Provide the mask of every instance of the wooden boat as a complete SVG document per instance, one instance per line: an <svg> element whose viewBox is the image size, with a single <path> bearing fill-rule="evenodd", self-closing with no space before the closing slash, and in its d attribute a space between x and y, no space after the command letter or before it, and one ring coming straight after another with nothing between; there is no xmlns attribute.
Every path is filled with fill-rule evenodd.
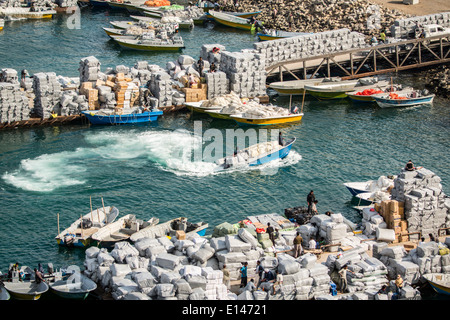
<svg viewBox="0 0 450 320"><path fill-rule="evenodd" d="M142 51L178 51L185 48L183 40L180 36L174 36L173 38L165 40L157 39L151 39L147 40L143 39L141 40L139 36L134 39L129 39L129 37L115 36L111 36L120 46L126 49L130 49Z"/></svg>
<svg viewBox="0 0 450 320"><path fill-rule="evenodd" d="M375 86L357 87L359 89L351 92L347 92L348 98L356 102L375 102L373 95L382 93L391 92L395 92L402 89L402 85L389 85L384 82L380 83Z"/></svg>
<svg viewBox="0 0 450 320"><path fill-rule="evenodd" d="M91 124L96 125L108 125L131 124L136 124L153 122L157 121L158 117L162 115L163 111L155 109L150 111L146 111L139 113L113 114L108 114L101 110L89 111L83 111L82 114L84 114Z"/></svg>
<svg viewBox="0 0 450 320"><path fill-rule="evenodd" d="M261 41L267 41L285 38L293 37L310 34L311 33L297 32L291 32L279 30L278 30L273 33L257 33L258 39Z"/></svg>
<svg viewBox="0 0 450 320"><path fill-rule="evenodd" d="M185 105L190 111L195 112L201 113L205 113L208 111L213 111L222 109L222 107L221 106L209 107L202 107L202 104L204 100L197 102L186 102Z"/></svg>
<svg viewBox="0 0 450 320"><path fill-rule="evenodd" d="M294 113L296 114L282 115L278 116L262 117L247 117L243 115L230 115L230 118L234 120L239 124L248 125L254 125L261 126L270 125L285 124L299 122L302 118L304 114L302 113Z"/></svg>
<svg viewBox="0 0 450 320"><path fill-rule="evenodd" d="M187 218L180 217L168 221L164 223L158 224L153 226L149 226L131 235L130 238L131 241L135 242L144 237L153 238L165 236L175 236L176 231L181 230L185 232L186 236L197 233L202 236L205 234L208 224L204 222L194 223L187 222Z"/></svg>
<svg viewBox="0 0 450 320"><path fill-rule="evenodd" d="M342 80L338 77L334 77L330 78L319 78L300 80L274 82L269 85L270 88L275 90L281 95L302 95L305 93L304 86L307 85L313 85L313 86L325 83L334 83Z"/></svg>
<svg viewBox="0 0 450 320"><path fill-rule="evenodd" d="M238 115L234 113L227 113L223 112L219 109L220 110L205 110L205 113L211 116L211 117L220 119L225 120L234 120L230 117L233 115Z"/></svg>
<svg viewBox="0 0 450 320"><path fill-rule="evenodd" d="M108 0L89 0L89 3L92 7L97 8L106 8L110 7L109 3L111 2Z"/></svg>
<svg viewBox="0 0 450 320"><path fill-rule="evenodd" d="M341 81L333 83L323 83L316 85L305 85L304 90L309 94L321 100L326 99L341 99L347 97L347 92L354 91L357 84L359 80L348 80L344 81Z"/></svg>
<svg viewBox="0 0 450 320"><path fill-rule="evenodd" d="M450 274L438 273L430 273L428 274L424 274L423 276L428 282L435 291L440 294L450 295Z"/></svg>
<svg viewBox="0 0 450 320"><path fill-rule="evenodd" d="M129 239L131 235L146 227L153 226L159 223L159 219L154 217L147 221L136 219L136 216L132 214L129 214L125 216L99 230L99 231L92 235L92 239L97 242L97 246L108 247L112 247L116 242L120 241L124 241Z"/></svg>
<svg viewBox="0 0 450 320"><path fill-rule="evenodd" d="M3 301L10 300L10 295L8 291L6 289L1 283L0 285L0 301Z"/></svg>
<svg viewBox="0 0 450 320"><path fill-rule="evenodd" d="M396 92L376 94L372 95L376 102L381 108L404 107L415 106L425 104L432 104L435 94L424 94L423 92L415 90L402 90Z"/></svg>
<svg viewBox="0 0 450 320"><path fill-rule="evenodd" d="M90 292L94 291L97 287L96 283L87 277L83 275L78 273L79 274L67 275L62 279L58 280L54 282L49 282L49 285L52 291L57 295L65 299L80 300L86 299Z"/></svg>
<svg viewBox="0 0 450 320"><path fill-rule="evenodd" d="M248 19L228 14L222 12L218 12L213 10L210 10L207 14L207 16L212 18L216 22L222 25L229 27L245 30L252 30L253 26L253 25Z"/></svg>
<svg viewBox="0 0 450 320"><path fill-rule="evenodd" d="M37 11L31 11L31 7L6 7L4 8L0 7L0 17L6 18L4 20L37 19L51 19L57 12L54 10L46 8L42 8L36 9Z"/></svg>
<svg viewBox="0 0 450 320"><path fill-rule="evenodd" d="M62 246L85 247L89 246L91 242L91 236L100 229L109 224L115 221L120 211L115 207L107 206L109 207L104 207L93 210L82 217L78 219L62 232L58 234L55 238L58 244ZM58 216L58 227L59 225L59 214Z"/></svg>
<svg viewBox="0 0 450 320"><path fill-rule="evenodd" d="M285 158L289 153L296 138L293 138L288 141L282 146L276 141L263 142L238 151L236 155L229 156L216 160L216 164L218 164L220 169L226 169L239 167L244 166L254 166L263 164L274 160L281 159Z"/></svg>

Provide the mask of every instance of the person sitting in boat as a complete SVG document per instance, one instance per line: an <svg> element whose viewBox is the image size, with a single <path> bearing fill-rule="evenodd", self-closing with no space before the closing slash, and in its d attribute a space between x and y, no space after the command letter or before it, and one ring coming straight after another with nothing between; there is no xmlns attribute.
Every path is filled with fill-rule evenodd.
<svg viewBox="0 0 450 320"><path fill-rule="evenodd" d="M284 137L283 139L282 134L283 133L279 132L278 142L280 146L284 146Z"/></svg>
<svg viewBox="0 0 450 320"><path fill-rule="evenodd" d="M43 274L35 268L34 267L35 277L35 282L38 284L42 282L45 282L44 277L43 279Z"/></svg>
<svg viewBox="0 0 450 320"><path fill-rule="evenodd" d="M415 166L414 165L410 159L405 166L404 170L405 169L407 171L412 171L416 170Z"/></svg>

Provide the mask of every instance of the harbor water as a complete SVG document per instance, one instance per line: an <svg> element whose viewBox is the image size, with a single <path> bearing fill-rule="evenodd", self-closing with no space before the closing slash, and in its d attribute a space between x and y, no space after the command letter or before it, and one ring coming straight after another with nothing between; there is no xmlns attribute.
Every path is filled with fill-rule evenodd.
<svg viewBox="0 0 450 320"><path fill-rule="evenodd" d="M286 138L297 137L290 155L284 160L261 167L245 168L229 172L217 172L215 164L197 161L192 157L195 150L208 147L208 143L193 135L195 121L201 121L203 130L216 128L225 135L226 130L240 128L235 123L186 112L165 115L152 125L134 126L93 127L86 125L72 125L0 131L0 192L1 196L0 225L0 270L6 273L9 263L18 262L23 265L52 262L56 267L84 264L84 250L61 248L56 243L58 212L61 231L90 210L90 196L94 208L101 207L103 198L105 206L117 206L121 215L136 214L138 218L147 220L156 215L162 222L182 215L193 222L204 221L209 223L208 233L221 222L235 223L248 216L269 213L283 214L285 208L306 205L306 195L312 189L319 201L317 210L339 212L356 223L361 218L351 206L355 204L343 182L375 179L382 175L397 174L409 159L441 176L444 193L450 194L450 169L447 164L450 136L450 116L447 101L437 97L432 106L385 110L374 104L355 104L348 100L320 101L308 97L305 101L303 121L299 124L278 128ZM123 51L111 41L102 29L111 20L123 20L128 14L106 10L82 9L81 30L66 28L67 17L56 17L50 21L18 22L7 24L0 36L2 51L1 68L26 69L31 73L52 71L65 76L77 76L79 59L93 54L100 60L102 69L122 64L129 66L142 59L163 66L166 62L175 60L180 53L141 53ZM252 47L255 36L243 31L197 26L191 31L180 30L186 46L182 52L197 58L202 44L221 43L231 51ZM422 88L417 73L392 74L393 81ZM274 97L270 102L285 107L289 107L289 97ZM301 98L294 97L293 104L301 106Z"/></svg>

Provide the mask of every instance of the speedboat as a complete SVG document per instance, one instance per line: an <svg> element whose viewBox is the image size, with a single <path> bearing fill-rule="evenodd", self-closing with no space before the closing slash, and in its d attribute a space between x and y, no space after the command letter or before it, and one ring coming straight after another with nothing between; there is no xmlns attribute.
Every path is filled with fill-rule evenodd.
<svg viewBox="0 0 450 320"><path fill-rule="evenodd" d="M297 139L294 137L281 146L278 141L272 141L259 143L238 151L238 152L233 155L216 160L216 164L218 164L220 169L226 169L247 166L254 166L263 164L275 160L285 158L289 154L293 144Z"/></svg>

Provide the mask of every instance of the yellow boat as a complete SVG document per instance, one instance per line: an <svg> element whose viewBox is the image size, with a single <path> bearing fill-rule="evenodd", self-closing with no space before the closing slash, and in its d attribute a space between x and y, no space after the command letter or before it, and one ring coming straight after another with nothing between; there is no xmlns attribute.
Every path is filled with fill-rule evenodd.
<svg viewBox="0 0 450 320"><path fill-rule="evenodd" d="M9 18L10 20L21 19L52 19L53 15L58 13L54 10L32 11L30 7L8 7L4 8L0 8L0 16L4 17L7 21Z"/></svg>
<svg viewBox="0 0 450 320"><path fill-rule="evenodd" d="M207 13L206 13L208 18L211 18L218 23L229 27L236 28L244 30L252 30L255 26L251 23L250 23L249 19L241 18L236 16L223 13L212 10L211 10Z"/></svg>
<svg viewBox="0 0 450 320"><path fill-rule="evenodd" d="M110 36L119 36L123 35L123 29L115 28L109 28L103 27L103 29L109 37Z"/></svg>
<svg viewBox="0 0 450 320"><path fill-rule="evenodd" d="M160 39L154 39L148 40L142 39L142 40L137 37L134 40L127 36L111 36L113 40L115 40L122 48L144 51L177 51L185 48L183 40L180 38L181 40L176 39L174 42L173 40L167 41L163 41Z"/></svg>
<svg viewBox="0 0 450 320"><path fill-rule="evenodd" d="M251 125L263 126L268 125L272 125L292 123L299 122L301 121L304 114L302 112L297 114L292 114L284 116L280 116L261 118L245 117L241 115L230 115L231 119L235 120L238 124Z"/></svg>
<svg viewBox="0 0 450 320"><path fill-rule="evenodd" d="M218 111L223 108L221 106L215 107L202 107L202 103L206 100L201 100L203 101L195 102L186 102L185 105L190 111L195 112L201 113L205 113L208 111Z"/></svg>
<svg viewBox="0 0 450 320"><path fill-rule="evenodd" d="M20 282L4 282L5 289L9 292L11 296L18 300L38 300L41 296L43 294L48 291L49 287L47 283L43 282L38 284L33 281L22 281Z"/></svg>
<svg viewBox="0 0 450 320"><path fill-rule="evenodd" d="M226 120L234 120L231 117L232 114L223 113L219 110L209 110L204 112L214 118Z"/></svg>

